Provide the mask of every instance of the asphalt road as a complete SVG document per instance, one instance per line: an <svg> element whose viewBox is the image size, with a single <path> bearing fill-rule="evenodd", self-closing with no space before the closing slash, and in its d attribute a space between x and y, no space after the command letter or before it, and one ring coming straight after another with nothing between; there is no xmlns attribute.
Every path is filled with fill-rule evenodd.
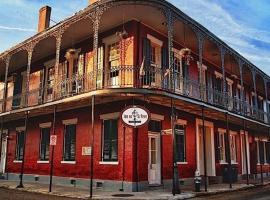
<svg viewBox="0 0 270 200"><path fill-rule="evenodd" d="M193 200L270 200L270 186L263 186L265 187L260 187L242 191L239 191L209 196L193 198ZM25 192L16 190L12 190L3 188L0 188L0 200L70 200L73 198L59 197L58 197L50 195L27 192Z"/></svg>
<svg viewBox="0 0 270 200"><path fill-rule="evenodd" d="M8 189L0 188L0 200L70 200L73 198L59 197L53 196L51 195L49 196L45 194L42 194L27 192L15 190L12 190Z"/></svg>
<svg viewBox="0 0 270 200"><path fill-rule="evenodd" d="M260 187L242 191L239 191L221 194L217 195L209 196L198 198L194 198L194 200L270 200L270 186L263 186L265 187Z"/></svg>

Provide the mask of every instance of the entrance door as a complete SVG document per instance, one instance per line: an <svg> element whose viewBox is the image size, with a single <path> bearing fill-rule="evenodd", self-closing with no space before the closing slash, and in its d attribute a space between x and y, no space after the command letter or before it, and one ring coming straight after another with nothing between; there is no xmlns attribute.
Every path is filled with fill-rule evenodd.
<svg viewBox="0 0 270 200"><path fill-rule="evenodd" d="M2 141L1 155L0 170L0 174L3 173L5 173L6 157L7 145L7 139L5 136Z"/></svg>
<svg viewBox="0 0 270 200"><path fill-rule="evenodd" d="M152 133L150 134L149 135L149 153L148 172L148 178L149 184L161 184L161 172L160 147L160 134L158 133Z"/></svg>
<svg viewBox="0 0 270 200"><path fill-rule="evenodd" d="M197 137L197 168L199 169L200 175L204 175L204 160L206 160L207 174L209 176L214 176L216 175L215 170L215 161L214 142L213 127L205 125L205 134L206 148L205 155L204 157L204 152L203 133L203 129L201 125L198 126L200 127L197 127L198 132Z"/></svg>
<svg viewBox="0 0 270 200"><path fill-rule="evenodd" d="M244 135L244 133L241 133L241 153L242 169L242 174L247 174L246 172L247 168L246 163L246 152L247 150L248 171L249 175L250 173L250 165L249 158L250 160L249 150L248 135ZM245 136L246 138L246 148L245 145Z"/></svg>

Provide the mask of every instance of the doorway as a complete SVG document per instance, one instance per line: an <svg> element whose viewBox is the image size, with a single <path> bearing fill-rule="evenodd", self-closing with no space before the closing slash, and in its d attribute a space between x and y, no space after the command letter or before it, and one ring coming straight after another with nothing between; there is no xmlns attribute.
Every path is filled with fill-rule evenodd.
<svg viewBox="0 0 270 200"><path fill-rule="evenodd" d="M214 140L214 128L213 123L206 121L205 122L205 146L206 150L204 156L204 150L203 133L203 129L202 120L197 119L196 122L196 132L197 152L197 169L199 170L200 174L201 175L205 175L204 162L205 159L206 161L206 171L208 176L216 176L215 163L215 159Z"/></svg>
<svg viewBox="0 0 270 200"><path fill-rule="evenodd" d="M7 146L7 137L3 137L2 141L1 154L0 169L0 174L4 174L5 172L6 162ZM1 136L2 138L2 135Z"/></svg>
<svg viewBox="0 0 270 200"><path fill-rule="evenodd" d="M161 160L160 141L160 133L156 132L157 133L151 132L148 133L149 145L149 156L148 167L148 181L150 185L160 185L161 183Z"/></svg>
<svg viewBox="0 0 270 200"><path fill-rule="evenodd" d="M249 146L248 137L248 133L244 134L243 130L242 132L241 130L241 138L240 136L241 144L241 154L242 170L242 175L247 174L246 171L247 171L246 160L246 152L247 152L248 174L250 174L250 161ZM246 141L246 145L245 142L245 140ZM246 140L245 139L246 136Z"/></svg>

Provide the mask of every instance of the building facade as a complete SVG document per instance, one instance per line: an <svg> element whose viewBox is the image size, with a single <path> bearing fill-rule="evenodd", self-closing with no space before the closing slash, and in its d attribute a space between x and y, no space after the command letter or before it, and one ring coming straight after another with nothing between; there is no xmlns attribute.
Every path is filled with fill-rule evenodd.
<svg viewBox="0 0 270 200"><path fill-rule="evenodd" d="M92 175L95 187L107 189L138 191L146 190L150 185L171 187L174 160L177 165L178 176L182 184L192 184L196 170L211 183L227 181L229 168L232 181L253 177L259 174L266 175L270 170L270 143L269 139L270 117L269 109L270 77L236 52L209 31L166 1L158 0L139 1L125 0L90 1L89 6L67 19L49 28L50 8L46 6L40 10L39 31L36 35L0 54L0 82L1 156L1 173L11 180L19 180L19 176L23 171L23 180L48 183L53 161L53 183L58 184L73 184L87 186ZM124 108L133 105L141 105L150 111L150 120L146 126L134 129L123 125L120 114ZM50 139L51 134L57 136L53 160ZM91 147L91 156L86 153L87 147Z"/></svg>

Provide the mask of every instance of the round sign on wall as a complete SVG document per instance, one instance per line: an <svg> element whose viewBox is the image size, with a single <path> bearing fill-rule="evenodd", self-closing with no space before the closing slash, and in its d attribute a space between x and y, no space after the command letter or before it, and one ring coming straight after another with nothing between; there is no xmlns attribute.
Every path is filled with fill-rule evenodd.
<svg viewBox="0 0 270 200"><path fill-rule="evenodd" d="M149 111L143 107L133 105L135 106L131 106L127 107L122 111L121 116L122 121L128 126L133 128L137 128L142 126L146 124L149 120L150 116Z"/></svg>

